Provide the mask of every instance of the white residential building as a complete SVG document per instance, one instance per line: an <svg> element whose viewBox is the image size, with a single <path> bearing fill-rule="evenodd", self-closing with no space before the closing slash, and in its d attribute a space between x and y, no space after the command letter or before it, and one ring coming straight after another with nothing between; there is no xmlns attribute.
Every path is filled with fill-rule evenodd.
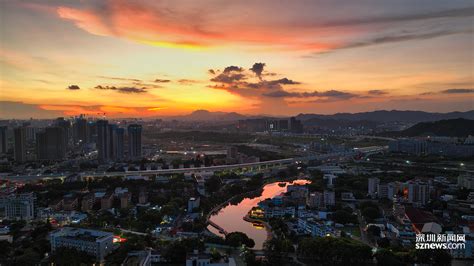
<svg viewBox="0 0 474 266"><path fill-rule="evenodd" d="M376 178L369 178L368 181L368 195L372 196L376 196L375 195L378 189L378 187L380 183L380 179Z"/></svg>
<svg viewBox="0 0 474 266"><path fill-rule="evenodd" d="M95 257L96 260L103 261L106 256L113 251L113 233L95 230L76 228L68 227L64 227L50 233L51 251L54 253L57 249L62 247L75 249L79 251L85 252Z"/></svg>
<svg viewBox="0 0 474 266"><path fill-rule="evenodd" d="M4 205L5 211L5 218L11 220L27 220L25 221L33 220L35 216L35 197L34 193L25 193L21 194L11 194L6 196L1 199Z"/></svg>

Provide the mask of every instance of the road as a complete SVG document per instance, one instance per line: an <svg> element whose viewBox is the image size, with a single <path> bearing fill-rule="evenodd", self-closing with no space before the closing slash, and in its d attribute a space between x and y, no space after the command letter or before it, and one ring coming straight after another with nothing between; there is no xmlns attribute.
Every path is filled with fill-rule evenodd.
<svg viewBox="0 0 474 266"><path fill-rule="evenodd" d="M359 227L361 235L360 239L359 240L365 244L366 244L372 247L373 248L377 247L374 245L368 240L367 233L365 230L367 224L366 224L365 220L362 215L359 209L357 212L357 214L359 223ZM356 237L355 239L357 239Z"/></svg>

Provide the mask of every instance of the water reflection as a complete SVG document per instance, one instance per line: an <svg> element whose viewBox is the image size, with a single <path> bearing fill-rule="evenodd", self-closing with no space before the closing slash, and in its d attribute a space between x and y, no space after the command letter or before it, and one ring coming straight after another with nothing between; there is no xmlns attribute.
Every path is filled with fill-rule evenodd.
<svg viewBox="0 0 474 266"><path fill-rule="evenodd" d="M223 228L228 232L240 231L246 234L255 241L255 249L261 249L265 240L267 239L267 231L261 229L265 229L263 224L247 222L243 220L243 217L254 207L260 202L268 198L271 198L287 191L287 184L299 184L301 185L309 183L311 181L299 179L292 182L277 182L268 184L263 187L263 190L260 196L251 199L249 198L245 198L236 205L228 205L220 210L217 214L211 216L210 220ZM211 226L207 228L217 235L223 236L218 230Z"/></svg>

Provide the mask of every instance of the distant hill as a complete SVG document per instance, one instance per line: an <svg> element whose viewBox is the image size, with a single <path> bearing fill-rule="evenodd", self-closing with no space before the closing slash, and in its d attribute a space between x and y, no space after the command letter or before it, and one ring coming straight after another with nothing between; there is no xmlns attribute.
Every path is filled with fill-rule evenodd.
<svg viewBox="0 0 474 266"><path fill-rule="evenodd" d="M461 118L474 120L474 110L465 112L436 113L425 112L421 111L404 111L394 110L390 111L382 110L377 111L357 113L339 113L331 115L309 114L299 114L296 118L303 120L307 120L315 118L326 119L347 120L351 120L353 121L362 120L380 122L421 122L434 121L446 119L452 119Z"/></svg>
<svg viewBox="0 0 474 266"><path fill-rule="evenodd" d="M190 114L181 116L170 117L164 118L169 120L172 119L190 121L236 121L242 119L246 119L247 117L245 115L239 114L235 112L213 112L206 110L196 110Z"/></svg>
<svg viewBox="0 0 474 266"><path fill-rule="evenodd" d="M385 122L408 122L412 123L433 121L462 118L467 119L474 120L474 110L465 112L433 113L420 111L378 110L378 111L355 113L339 113L330 115L314 114L300 114L295 117L301 120L306 124L306 122L314 124L316 123L331 124L350 124L350 121L356 121L365 123L372 122L382 123ZM178 120L193 121L235 121L243 119L258 118L272 118L271 116L265 115L257 115L249 116L233 112L213 112L206 110L197 110L187 115L167 117L162 117L162 119L170 120L174 119Z"/></svg>
<svg viewBox="0 0 474 266"><path fill-rule="evenodd" d="M403 137L430 136L438 136L461 137L466 137L469 135L474 135L474 120L460 118L456 119L443 120L432 122L422 122L402 131L396 132L388 132L384 135L398 136Z"/></svg>
<svg viewBox="0 0 474 266"><path fill-rule="evenodd" d="M364 120L356 120L358 121L352 120L342 119L322 118L312 118L308 119L303 121L305 122L303 122L305 126L317 126L323 128L331 128L346 127L344 128L351 127L356 127L363 126L367 128L372 128L376 127L379 123L379 122Z"/></svg>

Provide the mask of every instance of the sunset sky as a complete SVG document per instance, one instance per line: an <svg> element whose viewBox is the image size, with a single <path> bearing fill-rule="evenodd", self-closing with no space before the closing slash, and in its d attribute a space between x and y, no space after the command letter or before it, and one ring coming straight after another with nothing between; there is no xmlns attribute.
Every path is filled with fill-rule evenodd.
<svg viewBox="0 0 474 266"><path fill-rule="evenodd" d="M214 111L233 111L245 114L291 115L301 113L318 113L355 112L385 109L437 111L441 112L474 110L474 5L472 0L460 1L375 0L371 1L240 0L236 1L206 0L134 0L0 0L0 118L39 118L85 114L92 116L105 113L109 117L156 117L186 114L198 109Z"/></svg>

